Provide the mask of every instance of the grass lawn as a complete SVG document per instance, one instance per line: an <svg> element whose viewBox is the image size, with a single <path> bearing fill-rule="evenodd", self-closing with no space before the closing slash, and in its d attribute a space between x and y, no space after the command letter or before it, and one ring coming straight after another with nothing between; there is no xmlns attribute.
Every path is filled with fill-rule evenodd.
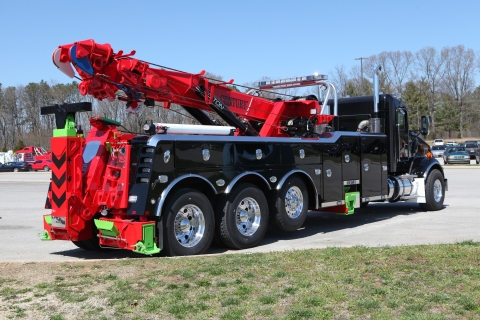
<svg viewBox="0 0 480 320"><path fill-rule="evenodd" d="M134 259L53 263L0 263L0 319L252 319L476 319L480 319L480 242L467 241L449 245L412 246L368 248L364 247L320 249L262 254L235 254L178 258L146 257Z"/></svg>

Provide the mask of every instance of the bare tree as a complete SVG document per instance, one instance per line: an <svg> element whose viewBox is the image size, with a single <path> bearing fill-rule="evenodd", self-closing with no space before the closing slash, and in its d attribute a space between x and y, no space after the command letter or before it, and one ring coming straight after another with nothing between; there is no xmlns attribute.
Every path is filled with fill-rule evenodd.
<svg viewBox="0 0 480 320"><path fill-rule="evenodd" d="M438 54L435 48L431 47L425 47L416 53L416 66L419 71L420 82L428 84L425 87L427 91L428 109L429 114L432 120L431 126L434 133L436 130L434 113L436 104L439 98L439 86L445 72L444 66L445 64L445 58L444 54Z"/></svg>
<svg viewBox="0 0 480 320"><path fill-rule="evenodd" d="M465 112L467 105L465 99L469 93L473 90L474 86L475 64L475 52L471 49L466 49L462 44L455 47L445 47L442 51L442 55L446 58L445 74L443 81L447 89L454 97L459 115L460 127L460 137L463 138L464 134L464 124L466 115L469 115Z"/></svg>
<svg viewBox="0 0 480 320"><path fill-rule="evenodd" d="M403 93L405 89L405 83L408 79L408 76L414 64L415 59L413 54L409 51L396 51L392 52L389 52L387 56L387 61L390 67L391 73L392 83L397 93Z"/></svg>
<svg viewBox="0 0 480 320"><path fill-rule="evenodd" d="M4 90L2 110L4 122L3 132L5 141L4 147L11 150L16 143L18 139L23 139L22 132L23 116L23 112L20 106L17 92L18 92L17 88L13 87L8 87Z"/></svg>
<svg viewBox="0 0 480 320"><path fill-rule="evenodd" d="M345 94L347 86L348 80L348 76L345 70L345 66L341 64L341 66L337 65L331 73L330 81L336 86L338 97L345 97L346 94Z"/></svg>
<svg viewBox="0 0 480 320"><path fill-rule="evenodd" d="M364 63L364 76L373 80L374 71L378 65L382 67L382 71L379 76L379 88L381 92L387 93L391 93L395 92L392 78L393 80L391 64L389 62L389 52L382 52L381 54L375 55L370 56Z"/></svg>

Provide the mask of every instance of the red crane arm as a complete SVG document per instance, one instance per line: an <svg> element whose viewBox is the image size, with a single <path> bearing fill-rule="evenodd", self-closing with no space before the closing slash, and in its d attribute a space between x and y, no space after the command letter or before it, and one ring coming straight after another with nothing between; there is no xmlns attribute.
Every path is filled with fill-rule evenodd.
<svg viewBox="0 0 480 320"><path fill-rule="evenodd" d="M59 46L53 53L52 60L59 69L70 77L74 76L76 70L81 79L79 86L81 95L89 94L100 100L106 99L112 101L117 98L117 94L120 89L124 94L118 98L127 101L127 105L134 113L139 102L143 102L148 105L154 105L154 101L163 103L165 108L169 108L171 102L187 107L209 111L215 110L231 125L235 125L240 130L239 134L249 131L251 135L271 136L286 135L279 130L281 121L286 121L290 118L301 117L311 117L311 109L317 110L316 114L320 114L320 107L318 101L313 100L276 102L260 97L254 96L231 89L226 85L233 83L233 79L229 82L222 82L212 81L204 76L205 71L195 74L161 68L153 68L146 62L133 58L135 51L125 55L122 50L116 53L109 44L98 44L92 39ZM252 128L251 123L262 123L260 133L246 127ZM327 123L331 118L321 117L321 123ZM246 126L242 129L242 121ZM227 114L222 116L222 112Z"/></svg>

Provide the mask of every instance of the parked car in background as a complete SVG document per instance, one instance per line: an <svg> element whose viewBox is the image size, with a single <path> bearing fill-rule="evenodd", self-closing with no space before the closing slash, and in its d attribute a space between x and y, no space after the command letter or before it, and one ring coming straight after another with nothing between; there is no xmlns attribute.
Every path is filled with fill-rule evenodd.
<svg viewBox="0 0 480 320"><path fill-rule="evenodd" d="M468 152L466 151L465 147L450 147L452 148L447 148L447 149L443 155L444 163L445 164L470 164L470 156Z"/></svg>
<svg viewBox="0 0 480 320"><path fill-rule="evenodd" d="M33 170L37 171L41 170L45 171L49 171L50 170L52 161L50 160L36 160L35 162L31 163L32 167Z"/></svg>
<svg viewBox="0 0 480 320"><path fill-rule="evenodd" d="M443 145L434 145L432 148L432 153L434 157L438 157L438 158L442 157L444 152L446 151L446 147Z"/></svg>
<svg viewBox="0 0 480 320"><path fill-rule="evenodd" d="M1 165L0 166L0 172L10 172L27 171L31 171L32 169L32 165L26 162L8 162Z"/></svg>
<svg viewBox="0 0 480 320"><path fill-rule="evenodd" d="M445 141L445 146L447 147L451 147L459 145L454 141L447 141L446 143Z"/></svg>
<svg viewBox="0 0 480 320"><path fill-rule="evenodd" d="M468 153L469 153L470 157L470 159L476 159L476 155L480 155L479 145L475 142L466 141L465 144L465 148Z"/></svg>
<svg viewBox="0 0 480 320"><path fill-rule="evenodd" d="M435 139L433 144L434 146L439 145L444 145L444 140L442 139Z"/></svg>

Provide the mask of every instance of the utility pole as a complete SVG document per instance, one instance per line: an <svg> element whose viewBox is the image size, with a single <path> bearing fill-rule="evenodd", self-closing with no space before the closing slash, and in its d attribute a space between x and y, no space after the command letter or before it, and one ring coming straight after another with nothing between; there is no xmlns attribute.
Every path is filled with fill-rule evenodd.
<svg viewBox="0 0 480 320"><path fill-rule="evenodd" d="M363 84L363 60L368 58L362 57L358 58L355 58L355 60L360 60L361 62L361 91L362 95L364 95Z"/></svg>

